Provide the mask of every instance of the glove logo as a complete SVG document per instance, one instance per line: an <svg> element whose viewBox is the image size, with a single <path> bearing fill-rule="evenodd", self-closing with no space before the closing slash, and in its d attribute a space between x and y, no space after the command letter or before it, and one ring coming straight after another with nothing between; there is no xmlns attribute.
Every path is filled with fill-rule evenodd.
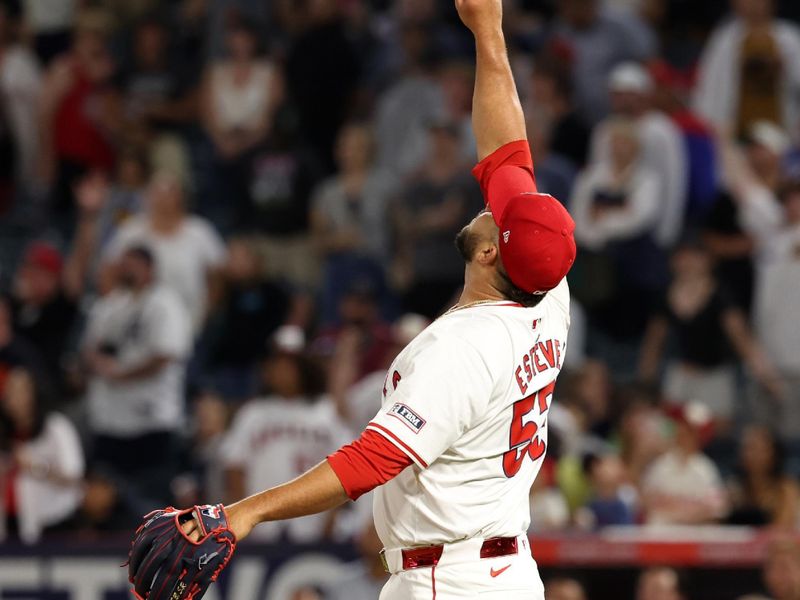
<svg viewBox="0 0 800 600"><path fill-rule="evenodd" d="M219 554L216 551L210 554L203 554L198 560L198 566L201 570L209 562Z"/></svg>
<svg viewBox="0 0 800 600"><path fill-rule="evenodd" d="M214 505L208 505L201 508L201 514L213 519L220 519L220 510L218 506Z"/></svg>

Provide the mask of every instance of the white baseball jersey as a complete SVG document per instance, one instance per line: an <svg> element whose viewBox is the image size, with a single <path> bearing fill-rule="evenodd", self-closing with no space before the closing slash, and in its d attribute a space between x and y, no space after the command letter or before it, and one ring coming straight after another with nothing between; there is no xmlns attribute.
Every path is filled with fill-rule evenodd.
<svg viewBox="0 0 800 600"><path fill-rule="evenodd" d="M515 536L526 532L530 522L529 491L539 470L547 448L547 423L554 385L565 354L569 320L569 290L565 279L535 307L526 308L514 303L501 301L457 309L439 318L405 348L390 367L385 384L382 408L367 428L383 435L412 459L414 464L375 491L374 518L378 534L387 549L446 543L476 537Z"/></svg>
<svg viewBox="0 0 800 600"><path fill-rule="evenodd" d="M245 495L251 495L298 477L352 438L352 434L341 422L332 403L327 397L310 404L304 399L287 400L275 396L250 401L240 409L222 445L221 454L226 468L243 468L245 480ZM254 531L254 539L275 540L283 533L294 542L312 542L322 538L327 517L323 513L296 519L264 523Z"/></svg>

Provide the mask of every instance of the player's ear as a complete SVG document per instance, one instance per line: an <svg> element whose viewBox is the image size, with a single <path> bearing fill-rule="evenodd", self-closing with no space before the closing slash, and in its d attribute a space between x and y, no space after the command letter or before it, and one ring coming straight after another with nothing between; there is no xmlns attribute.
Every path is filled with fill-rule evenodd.
<svg viewBox="0 0 800 600"><path fill-rule="evenodd" d="M478 263L485 266L493 266L496 262L499 256L499 251L497 245L492 242L484 242L477 248L474 259Z"/></svg>

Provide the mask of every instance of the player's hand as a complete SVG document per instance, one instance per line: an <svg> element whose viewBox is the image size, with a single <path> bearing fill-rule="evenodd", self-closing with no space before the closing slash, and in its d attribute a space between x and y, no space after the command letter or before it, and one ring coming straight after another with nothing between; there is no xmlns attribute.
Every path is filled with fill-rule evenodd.
<svg viewBox="0 0 800 600"><path fill-rule="evenodd" d="M487 31L499 29L502 25L502 0L455 0L455 5L459 15L464 25L468 28L476 35L483 31Z"/></svg>
<svg viewBox="0 0 800 600"><path fill-rule="evenodd" d="M245 508L241 502L224 507L229 527L236 537L237 541L240 541L249 535L256 523L249 516ZM196 520L192 517L182 525L183 533L193 541L197 542L201 537L201 530Z"/></svg>

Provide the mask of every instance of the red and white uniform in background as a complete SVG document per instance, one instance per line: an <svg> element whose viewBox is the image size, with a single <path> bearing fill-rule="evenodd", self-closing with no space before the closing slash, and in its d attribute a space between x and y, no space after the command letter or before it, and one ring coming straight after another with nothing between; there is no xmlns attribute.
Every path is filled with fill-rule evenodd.
<svg viewBox="0 0 800 600"><path fill-rule="evenodd" d="M381 593L381 600L480 598L502 600L544 600L544 590L525 535L530 522L529 491L546 455L548 419L555 383L564 359L569 325L569 291L564 275L574 259L573 223L566 211L551 198L536 194L529 148L524 141L507 144L481 162L474 171L500 229L500 252L509 274L528 281L531 289L550 289L537 306L529 308L504 300L455 308L430 325L405 348L390 367L384 386L382 407L358 441L327 458L352 499L375 485L374 517L391 577ZM415 566L403 558L403 550L442 545L441 555L433 565ZM496 538L516 538L517 552L481 557L483 542Z"/></svg>
<svg viewBox="0 0 800 600"><path fill-rule="evenodd" d="M278 397L268 397L249 401L238 412L220 450L224 467L243 470L245 495L250 495L298 477L352 437L352 433L341 422L332 403L325 398L310 402L305 399L288 400ZM286 521L265 523L253 532L253 539L273 541L283 537L299 543L316 542L323 538L329 515L324 513Z"/></svg>

